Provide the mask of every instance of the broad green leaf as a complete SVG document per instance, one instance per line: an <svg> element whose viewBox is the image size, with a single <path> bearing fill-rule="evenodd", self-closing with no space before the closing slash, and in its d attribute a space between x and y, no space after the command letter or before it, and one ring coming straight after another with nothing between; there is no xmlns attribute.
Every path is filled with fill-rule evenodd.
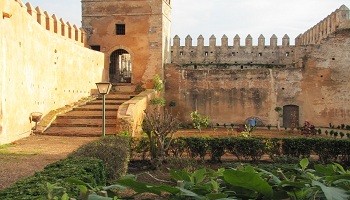
<svg viewBox="0 0 350 200"><path fill-rule="evenodd" d="M210 193L212 194L207 194L206 197L211 200L225 199L229 196L227 194L217 193Z"/></svg>
<svg viewBox="0 0 350 200"><path fill-rule="evenodd" d="M181 180L189 182L191 181L190 176L190 174L188 172L180 170L181 171L175 170L170 170L170 174L172 178L178 181Z"/></svg>
<svg viewBox="0 0 350 200"><path fill-rule="evenodd" d="M254 173L256 172L254 168L255 167L253 167L249 165L245 167L243 171L247 172Z"/></svg>
<svg viewBox="0 0 350 200"><path fill-rule="evenodd" d="M273 183L278 184L282 181L277 177L277 176L272 173L265 170L259 168L258 170L268 175L272 178Z"/></svg>
<svg viewBox="0 0 350 200"><path fill-rule="evenodd" d="M256 173L251 173L242 171L232 170L227 170L223 173L225 181L235 186L237 186L261 193L262 194L266 197L272 197L273 195L273 191L271 186Z"/></svg>
<svg viewBox="0 0 350 200"><path fill-rule="evenodd" d="M218 185L217 181L213 180L211 180L211 183L213 191L217 191L215 192L219 191L219 183Z"/></svg>
<svg viewBox="0 0 350 200"><path fill-rule="evenodd" d="M177 187L181 192L183 196L194 197L192 198L197 199L199 200L204 198L201 197L197 194L189 190L182 188Z"/></svg>
<svg viewBox="0 0 350 200"><path fill-rule="evenodd" d="M165 192L167 192L174 195L179 193L180 191L179 189L175 187L168 186L162 185L164 186L158 186L154 187L154 189Z"/></svg>
<svg viewBox="0 0 350 200"><path fill-rule="evenodd" d="M283 190L288 191L300 190L300 189L304 188L307 183L303 182L296 182L286 181L287 180L283 181L279 184L279 187L283 188Z"/></svg>
<svg viewBox="0 0 350 200"><path fill-rule="evenodd" d="M318 181L314 181L311 183L315 186L319 186L322 190L327 199L328 200L349 200L350 198L349 192L341 188L335 187L329 187Z"/></svg>
<svg viewBox="0 0 350 200"><path fill-rule="evenodd" d="M142 193L146 192L153 193L159 195L161 194L161 191L155 190L157 191L152 190L153 185L147 184L148 183L138 182L131 179L123 179L115 181L123 186L124 186L128 187L132 189L136 192L138 193Z"/></svg>
<svg viewBox="0 0 350 200"><path fill-rule="evenodd" d="M104 187L103 186L103 190L107 190L105 191L109 190L113 190L118 189L123 191L124 190L128 189L128 188L119 184L113 184L115 185L112 185Z"/></svg>
<svg viewBox="0 0 350 200"><path fill-rule="evenodd" d="M341 165L337 163L332 163L344 174L346 174L347 173Z"/></svg>
<svg viewBox="0 0 350 200"><path fill-rule="evenodd" d="M78 189L79 187L80 192L84 194L84 195L87 194L88 190L88 188L84 185L77 185Z"/></svg>
<svg viewBox="0 0 350 200"><path fill-rule="evenodd" d="M314 167L316 171L316 172L318 175L327 176L331 176L336 174L333 167L334 166L328 165L325 167L323 165L317 164L319 165L315 165Z"/></svg>
<svg viewBox="0 0 350 200"><path fill-rule="evenodd" d="M191 177L191 181L195 184L198 184L202 182L206 177L206 169L204 168L197 170L193 173Z"/></svg>
<svg viewBox="0 0 350 200"><path fill-rule="evenodd" d="M299 162L301 163L299 163L302 168L303 171L305 171L305 170L309 164L309 160L306 158L303 159Z"/></svg>
<svg viewBox="0 0 350 200"><path fill-rule="evenodd" d="M168 186L155 186L151 184L135 181L131 179L125 179L121 180L117 180L116 182L124 186L126 186L134 190L135 192L140 193L146 193L144 192L152 193L157 195L161 195L162 192L168 192L172 194L176 194L179 193L179 189Z"/></svg>
<svg viewBox="0 0 350 200"><path fill-rule="evenodd" d="M61 200L69 200L69 197L67 193L66 193L62 195Z"/></svg>
<svg viewBox="0 0 350 200"><path fill-rule="evenodd" d="M88 200L114 200L111 198L107 197L103 197L98 195L94 193L92 195L91 193L88 197Z"/></svg>
<svg viewBox="0 0 350 200"><path fill-rule="evenodd" d="M84 182L76 178L66 178L65 180L68 182L73 183L77 185L83 185L87 187L92 190L93 190L93 187L87 183Z"/></svg>

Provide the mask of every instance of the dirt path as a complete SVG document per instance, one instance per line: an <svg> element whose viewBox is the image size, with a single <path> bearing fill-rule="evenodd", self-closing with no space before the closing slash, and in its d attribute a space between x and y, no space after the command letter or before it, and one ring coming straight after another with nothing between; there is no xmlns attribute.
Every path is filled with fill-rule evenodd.
<svg viewBox="0 0 350 200"><path fill-rule="evenodd" d="M71 152L84 144L97 139L92 137L87 138L85 137L69 137L47 136L35 135L20 140L8 145L1 146L0 151L0 190L10 186L11 185L22 178L33 175L36 171L40 171L47 165L64 158Z"/></svg>

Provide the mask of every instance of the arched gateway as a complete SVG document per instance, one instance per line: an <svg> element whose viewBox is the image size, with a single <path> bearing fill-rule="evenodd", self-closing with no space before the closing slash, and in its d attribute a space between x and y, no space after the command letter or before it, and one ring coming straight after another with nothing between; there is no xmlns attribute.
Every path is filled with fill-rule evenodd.
<svg viewBox="0 0 350 200"><path fill-rule="evenodd" d="M126 50L122 49L118 49L112 53L110 57L109 74L109 79L111 83L131 83L132 75L132 68L131 57L129 53Z"/></svg>

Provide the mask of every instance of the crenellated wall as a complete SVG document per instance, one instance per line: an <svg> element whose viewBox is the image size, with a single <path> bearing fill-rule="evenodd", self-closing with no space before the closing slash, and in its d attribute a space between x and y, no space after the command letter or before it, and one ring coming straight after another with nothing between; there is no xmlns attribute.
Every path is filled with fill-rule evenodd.
<svg viewBox="0 0 350 200"><path fill-rule="evenodd" d="M58 21L56 16L51 17L47 12L42 12L40 8L33 9L29 3L25 4L18 0L0 0L0 47L0 144L8 143L27 136L31 133L31 128L35 125L28 120L31 112L40 112L44 115L50 111L59 108L76 101L91 94L91 90L96 88L95 83L101 81L104 62L104 54L94 51L84 47L84 33L75 26L72 26L61 19Z"/></svg>
<svg viewBox="0 0 350 200"><path fill-rule="evenodd" d="M348 8L344 5L341 6L341 7L333 12L314 26L296 38L296 45L300 45L319 44L322 40L326 38L330 35L335 33L338 28L345 28L345 27L350 25L349 14L349 8Z"/></svg>
<svg viewBox="0 0 350 200"><path fill-rule="evenodd" d="M173 40L172 53L172 63L199 66L204 64L208 65L217 63L226 64L232 68L242 69L245 68L259 68L259 66L281 67L294 66L295 62L294 53L294 46L289 46L290 40L288 35L284 35L281 46L277 45L278 38L274 34L270 39L269 45L266 45L265 37L262 34L258 39L258 46L253 46L253 39L249 34L245 39L245 46L241 46L241 39L237 34L233 40L233 46L229 46L228 38L225 34L221 39L221 45L217 46L216 36L212 35L209 40L209 46L204 46L204 38L200 35L197 39L197 46L192 46L192 38L188 35L185 40L185 46L180 46L180 38L176 35Z"/></svg>
<svg viewBox="0 0 350 200"><path fill-rule="evenodd" d="M37 22L39 24L49 31L73 40L74 41L78 44L84 46L86 42L85 33L83 29L79 28L75 25L71 25L70 22L65 22L62 18L58 18L54 13L52 16L46 11L42 11L40 7L33 8L33 7L29 2L24 5L21 1L18 1L21 6L27 8L27 11Z"/></svg>

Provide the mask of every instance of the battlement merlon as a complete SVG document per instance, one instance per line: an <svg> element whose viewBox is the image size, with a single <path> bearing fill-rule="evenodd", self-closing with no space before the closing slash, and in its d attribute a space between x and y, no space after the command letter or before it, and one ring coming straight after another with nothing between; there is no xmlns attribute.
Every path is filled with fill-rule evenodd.
<svg viewBox="0 0 350 200"><path fill-rule="evenodd" d="M344 5L343 5L338 9L337 9L317 24L296 38L296 45L298 45L319 44L321 40L327 38L330 34L334 33L337 29L342 28L350 28L349 9L349 8Z"/></svg>
<svg viewBox="0 0 350 200"><path fill-rule="evenodd" d="M80 45L85 45L85 39L86 35L83 29L79 28L75 25L70 25L69 21L68 23L64 22L62 18L60 19L59 20L55 14L51 16L47 11L43 12L39 6L34 9L34 8L28 1L24 6L23 4L20 0L16 0L14 1L18 2L21 7L26 7L26 10L29 15L39 24L48 31L55 33L60 36L66 37L76 42Z"/></svg>
<svg viewBox="0 0 350 200"><path fill-rule="evenodd" d="M274 34L273 34L270 39L270 43L269 47L272 48L276 48L278 47L277 43L278 39L276 35ZM265 37L261 34L258 39L258 45L256 45L260 48L266 48ZM290 46L290 40L289 35L285 34L282 39L282 47L286 47ZM249 33L245 39L245 46L248 47L253 47L253 39L252 37ZM233 47L238 48L241 46L240 37L237 33L236 35L233 39ZM188 34L185 39L185 48L193 47L192 41L192 37ZM216 40L216 38L213 34L209 39L209 48L212 48L217 47ZM229 46L228 41L228 37L224 34L221 39L221 47L227 47ZM197 39L197 48L205 47L204 46L204 38L201 34ZM173 47L181 47L180 42L180 38L177 34L173 39Z"/></svg>

